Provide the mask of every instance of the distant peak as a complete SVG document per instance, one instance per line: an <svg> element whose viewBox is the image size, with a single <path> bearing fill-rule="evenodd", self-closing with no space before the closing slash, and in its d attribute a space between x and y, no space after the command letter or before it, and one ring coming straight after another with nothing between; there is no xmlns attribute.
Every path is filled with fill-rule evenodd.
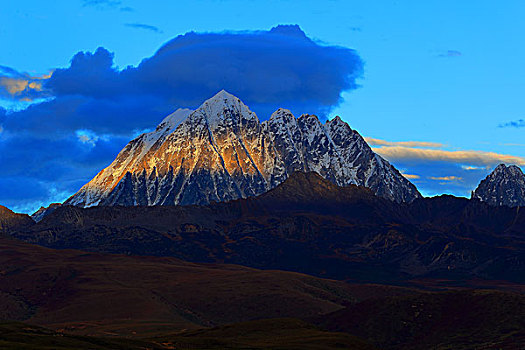
<svg viewBox="0 0 525 350"><path fill-rule="evenodd" d="M515 165L508 165L508 166L502 163L497 166L492 173L522 173L522 172L521 168Z"/></svg>
<svg viewBox="0 0 525 350"><path fill-rule="evenodd" d="M525 176L519 166L500 164L484 179L480 183L472 194L472 198L476 198L489 204L498 206L503 205L511 207L521 206L525 206Z"/></svg>

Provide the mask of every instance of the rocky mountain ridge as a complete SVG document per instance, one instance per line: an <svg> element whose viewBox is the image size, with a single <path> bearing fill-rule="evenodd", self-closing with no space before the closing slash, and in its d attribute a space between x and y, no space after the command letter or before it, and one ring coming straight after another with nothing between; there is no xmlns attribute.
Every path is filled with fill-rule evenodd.
<svg viewBox="0 0 525 350"><path fill-rule="evenodd" d="M315 115L303 115L296 119L289 110L279 109L268 120L261 123L255 114L239 99L223 90L205 102L195 111L179 110L165 119L154 132L144 134L133 140L123 149L112 163L63 204L81 207L123 205L171 205L204 204L254 196L266 192L281 183L295 171L314 171L339 186L354 184L370 188L379 196L398 202L408 202L421 197L415 186L402 176L390 163L374 153L362 137L338 117L323 124Z"/></svg>
<svg viewBox="0 0 525 350"><path fill-rule="evenodd" d="M478 278L523 282L523 252L525 248L525 213L508 207L494 207L479 201L447 196L418 199L410 203L399 204L375 195L371 190L355 185L339 187L313 172L307 173L296 172L275 188L257 197L201 206L124 206L79 208L74 206L62 206L31 227L18 230L10 235L25 241L54 248L81 249L99 252L139 255L171 256L194 262L225 262L266 269L282 269L332 278L378 283L404 283L409 280L424 278L465 281Z"/></svg>

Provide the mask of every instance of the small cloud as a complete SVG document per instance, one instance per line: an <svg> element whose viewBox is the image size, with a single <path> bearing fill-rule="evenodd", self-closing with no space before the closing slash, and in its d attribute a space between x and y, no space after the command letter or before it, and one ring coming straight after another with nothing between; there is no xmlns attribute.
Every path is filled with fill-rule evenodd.
<svg viewBox="0 0 525 350"><path fill-rule="evenodd" d="M525 144L517 143L503 143L499 145L506 146L521 147L525 147Z"/></svg>
<svg viewBox="0 0 525 350"><path fill-rule="evenodd" d="M38 99L46 98L50 96L50 92L43 88L43 83L51 77L53 72L39 76L33 76L26 73L19 72L12 68L4 66L0 66L0 98L19 101L28 102Z"/></svg>
<svg viewBox="0 0 525 350"><path fill-rule="evenodd" d="M475 166L467 165L463 165L460 167L464 170L470 171L477 170L486 170L487 168L488 167Z"/></svg>
<svg viewBox="0 0 525 350"><path fill-rule="evenodd" d="M434 177L430 176L432 177L427 177L430 179L440 181L460 181L464 179L462 177L454 176L450 176Z"/></svg>
<svg viewBox="0 0 525 350"><path fill-rule="evenodd" d="M83 0L83 6L86 7L96 7L100 8L107 7L116 7L121 5L123 1L117 0Z"/></svg>
<svg viewBox="0 0 525 350"><path fill-rule="evenodd" d="M403 176L408 179L418 179L421 177L418 175L412 174L408 174L402 173Z"/></svg>
<svg viewBox="0 0 525 350"><path fill-rule="evenodd" d="M525 127L525 121L524 119L520 119L518 120L500 124L498 127L502 128L511 127L516 128L520 128Z"/></svg>
<svg viewBox="0 0 525 350"><path fill-rule="evenodd" d="M139 23L126 23L125 26L133 28L142 29L152 31L158 33L162 33L162 31L157 27L156 26Z"/></svg>
<svg viewBox="0 0 525 350"><path fill-rule="evenodd" d="M378 139L367 137L365 137L366 142L371 145L384 146L400 146L420 148L441 148L447 146L441 143L428 142L414 141L408 141L394 142Z"/></svg>
<svg viewBox="0 0 525 350"><path fill-rule="evenodd" d="M437 55L439 56L437 57L450 58L458 57L462 56L462 53L460 51L456 50L447 50L447 51Z"/></svg>
<svg viewBox="0 0 525 350"><path fill-rule="evenodd" d="M75 132L78 139L81 143L90 145L91 147L95 147L97 142L100 138L97 134L90 130L78 130Z"/></svg>

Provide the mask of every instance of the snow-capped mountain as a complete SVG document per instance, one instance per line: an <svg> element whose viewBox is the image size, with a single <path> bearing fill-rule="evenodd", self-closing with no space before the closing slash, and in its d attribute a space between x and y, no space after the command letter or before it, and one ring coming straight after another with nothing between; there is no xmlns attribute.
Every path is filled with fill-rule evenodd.
<svg viewBox="0 0 525 350"><path fill-rule="evenodd" d="M496 167L494 171L483 180L480 183L474 192L472 192L472 198L475 198L495 206L506 206L513 207L525 205L525 176L521 169L515 165L508 166L501 164Z"/></svg>
<svg viewBox="0 0 525 350"><path fill-rule="evenodd" d="M388 162L373 152L361 136L338 117L323 124L315 115L306 115L296 118L288 110L280 109L273 113L270 119L261 123L255 114L236 97L223 90L205 102L195 111L180 109L165 119L153 132L144 134L133 140L120 152L115 160L68 200L64 204L86 207L101 205L155 205L204 204L214 201L226 201L261 194L283 182L294 171L314 171L338 185L343 186L353 184L369 187L378 195L399 202L408 202L421 196L413 184L406 179Z"/></svg>

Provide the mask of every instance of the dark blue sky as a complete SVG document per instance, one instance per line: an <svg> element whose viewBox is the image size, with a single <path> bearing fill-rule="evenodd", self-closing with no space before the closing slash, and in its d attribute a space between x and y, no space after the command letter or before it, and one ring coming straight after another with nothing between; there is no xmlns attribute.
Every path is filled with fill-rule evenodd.
<svg viewBox="0 0 525 350"><path fill-rule="evenodd" d="M520 1L424 1L237 1L197 0L184 5L174 1L74 0L48 3L33 1L4 4L0 17L0 37L4 45L0 53L0 170L0 203L19 211L30 212L53 201L62 201L109 163L130 138L155 126L165 115L180 107L194 107L223 88L237 95L264 119L278 107L290 108L296 114L308 112L331 118L337 114L368 139L373 148L403 171L425 195L444 193L467 195L494 166L501 162L525 165L525 101L522 97L525 86L525 50L521 37L525 30L525 4Z"/></svg>

